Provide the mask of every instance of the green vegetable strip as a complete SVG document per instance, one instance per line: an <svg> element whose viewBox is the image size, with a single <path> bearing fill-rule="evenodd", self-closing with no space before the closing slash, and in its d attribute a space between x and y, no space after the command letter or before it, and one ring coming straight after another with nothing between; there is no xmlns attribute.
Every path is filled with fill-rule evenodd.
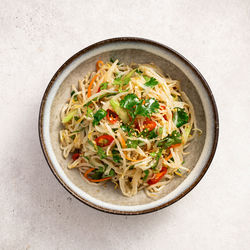
<svg viewBox="0 0 250 250"><path fill-rule="evenodd" d="M77 112L77 110L72 110L74 111L69 112L66 117L63 118L62 123L66 123L70 121L71 119L72 121L72 119Z"/></svg>
<svg viewBox="0 0 250 250"><path fill-rule="evenodd" d="M124 123L128 123L129 122L129 118L127 113L125 109L124 111L124 109L120 107L120 105L118 101L114 99L111 99L110 102L111 105L114 110L118 115L120 118Z"/></svg>

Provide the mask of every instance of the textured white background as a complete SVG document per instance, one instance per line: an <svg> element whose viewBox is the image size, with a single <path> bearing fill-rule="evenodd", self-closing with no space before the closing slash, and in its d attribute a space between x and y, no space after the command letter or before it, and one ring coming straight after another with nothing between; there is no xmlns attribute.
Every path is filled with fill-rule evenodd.
<svg viewBox="0 0 250 250"><path fill-rule="evenodd" d="M250 249L250 159L249 109L250 105L250 0L229 1L225 0L201 1L197 0L187 1L130 1L93 1L88 0L54 1L22 1L0 0L0 140L0 249L132 249L198 249ZM190 60L202 73L209 83L216 99L220 117L220 137L216 155L207 174L193 191L177 203L156 213L133 217L109 215L92 209L73 198L56 180L49 169L40 148L37 125L40 102L45 89L50 79L61 64L76 52L97 41L117 36L137 36L152 39L172 47Z"/></svg>

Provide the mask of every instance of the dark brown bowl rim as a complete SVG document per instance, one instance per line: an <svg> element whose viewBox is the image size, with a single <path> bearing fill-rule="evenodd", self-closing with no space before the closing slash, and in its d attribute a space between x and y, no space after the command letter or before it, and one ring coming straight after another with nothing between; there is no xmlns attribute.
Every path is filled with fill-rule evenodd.
<svg viewBox="0 0 250 250"><path fill-rule="evenodd" d="M217 108L215 100L211 90L208 84L196 67L183 56L174 50L167 46L151 40L143 38L133 37L118 37L101 41L93 44L81 50L68 59L57 71L52 78L49 83L44 93L40 106L38 126L40 143L42 148L43 153L48 164L52 172L57 179L68 192L80 201L87 205L100 211L105 212L112 214L127 215L136 215L149 213L157 211L170 205L174 203L182 198L194 188L200 181L207 171L211 163L215 153L218 141L219 131L219 121ZM172 53L184 62L200 80L205 88L212 104L214 119L214 139L212 149L209 158L204 166L202 171L198 177L194 181L191 186L187 187L184 191L175 198L161 205L152 208L139 211L123 211L115 210L104 208L93 203L81 197L70 188L61 178L56 171L47 152L46 147L44 142L43 127L43 121L44 107L50 90L54 83L56 79L66 67L74 60L83 54L87 52L102 46L106 44L113 43L118 43L120 42L137 42L152 45Z"/></svg>

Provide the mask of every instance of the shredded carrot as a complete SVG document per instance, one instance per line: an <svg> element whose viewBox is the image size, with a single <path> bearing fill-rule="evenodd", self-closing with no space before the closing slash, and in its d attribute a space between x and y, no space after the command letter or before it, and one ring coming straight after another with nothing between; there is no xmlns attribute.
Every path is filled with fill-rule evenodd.
<svg viewBox="0 0 250 250"><path fill-rule="evenodd" d="M123 137L121 136L120 135L119 139L121 143L122 147L122 148L126 148L126 143ZM123 152L125 156L126 159L130 161L137 162L142 160L143 159L138 160L134 160L129 157L128 157L126 152Z"/></svg>
<svg viewBox="0 0 250 250"><path fill-rule="evenodd" d="M170 147L173 148L181 146L181 143L177 144L175 144Z"/></svg>
<svg viewBox="0 0 250 250"><path fill-rule="evenodd" d="M121 136L119 137L122 147L122 148L126 148L126 143L123 137Z"/></svg>
<svg viewBox="0 0 250 250"><path fill-rule="evenodd" d="M87 97L90 97L91 95L91 88L98 75L97 73L92 79L89 85L88 90Z"/></svg>
<svg viewBox="0 0 250 250"><path fill-rule="evenodd" d="M164 159L167 161L172 157L172 153L171 153Z"/></svg>
<svg viewBox="0 0 250 250"><path fill-rule="evenodd" d="M105 181L111 179L111 177L108 177L100 179L92 179L88 177L88 174L94 170L96 169L94 168L90 168L92 169L87 170L84 175L84 176L88 181L93 182L100 182Z"/></svg>
<svg viewBox="0 0 250 250"><path fill-rule="evenodd" d="M103 64L104 64L103 61L99 60L98 60L96 64L96 70L98 71Z"/></svg>

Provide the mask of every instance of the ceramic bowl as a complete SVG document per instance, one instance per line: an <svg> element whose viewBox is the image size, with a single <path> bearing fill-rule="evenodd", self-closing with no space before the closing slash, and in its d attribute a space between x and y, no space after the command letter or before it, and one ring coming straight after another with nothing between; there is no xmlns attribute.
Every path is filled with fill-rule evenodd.
<svg viewBox="0 0 250 250"><path fill-rule="evenodd" d="M207 83L200 73L190 62L177 52L168 47L153 41L139 38L133 38L126 37L105 40L92 45L78 52L69 59L60 67L51 80L43 96L40 109L39 122L39 132L41 144L45 157L53 173L58 180L71 194L84 203L94 208L107 212L118 214L141 214L155 211L172 204L180 199L195 187L207 171L215 152L218 139L218 117L216 105L211 91ZM182 90L184 90L190 99L194 106L197 122L197 126L203 131L202 135L197 137L191 144L188 150L190 154L186 156L184 166L187 166L191 171L189 175L185 178L176 178L167 186L162 191L155 200L147 197L142 190L136 196L129 198L122 195L119 189L114 189L114 185L98 186L90 185L81 179L77 169L73 170L67 169L68 160L64 160L59 144L59 131L61 127L59 114L63 105L70 95L71 85L76 83L87 73L95 70L95 64L97 60L109 61L111 57L118 59L126 64L134 62L139 63L153 63L161 68L165 73L170 75L171 78L180 80Z"/></svg>

